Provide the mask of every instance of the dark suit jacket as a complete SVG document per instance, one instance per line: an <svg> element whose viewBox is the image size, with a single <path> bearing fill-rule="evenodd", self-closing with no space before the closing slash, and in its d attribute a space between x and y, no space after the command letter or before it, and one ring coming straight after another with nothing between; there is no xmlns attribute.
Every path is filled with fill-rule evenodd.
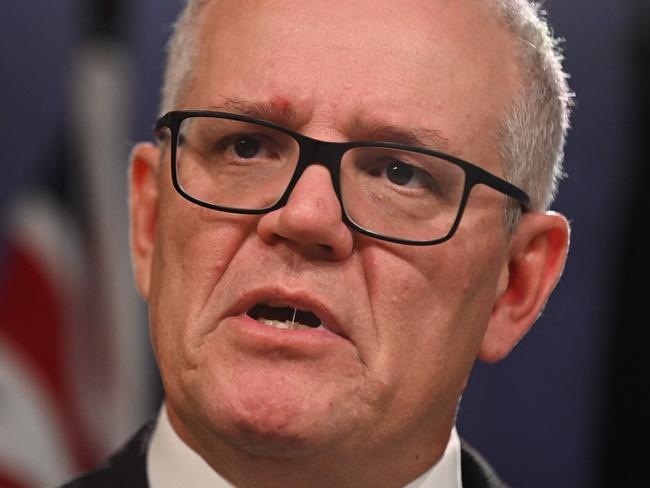
<svg viewBox="0 0 650 488"><path fill-rule="evenodd" d="M146 472L146 454L149 442L155 423L151 421L141 429L126 445L103 464L94 470L66 484L61 488L149 488ZM461 459L463 488L507 488L494 471L478 452L463 442Z"/></svg>

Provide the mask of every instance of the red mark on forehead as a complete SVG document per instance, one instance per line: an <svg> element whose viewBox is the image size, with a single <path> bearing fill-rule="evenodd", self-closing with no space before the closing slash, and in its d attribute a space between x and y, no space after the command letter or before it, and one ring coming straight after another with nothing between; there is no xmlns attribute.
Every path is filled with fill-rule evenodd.
<svg viewBox="0 0 650 488"><path fill-rule="evenodd" d="M275 96L271 98L270 102L274 109L279 112L287 114L291 114L293 110L291 103L286 97L280 96Z"/></svg>
<svg viewBox="0 0 650 488"><path fill-rule="evenodd" d="M270 121L293 128L298 127L305 123L309 118L309 111L305 110L305 104L292 102L288 98L279 95L275 95L264 101L260 101L232 98L224 99L223 103L213 106L213 109L236 113ZM297 108L301 110L297 114Z"/></svg>

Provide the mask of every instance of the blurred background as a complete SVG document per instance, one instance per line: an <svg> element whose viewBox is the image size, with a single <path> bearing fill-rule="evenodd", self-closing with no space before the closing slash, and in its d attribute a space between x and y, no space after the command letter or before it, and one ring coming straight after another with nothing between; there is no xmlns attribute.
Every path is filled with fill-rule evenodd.
<svg viewBox="0 0 650 488"><path fill-rule="evenodd" d="M160 389L148 342L145 308L132 286L127 240L126 168L132 142L151 138L164 59L163 49L181 0L59 0L55 2L24 0L7 4L0 19L1 172L0 177L0 488L53 486L92 465L130 436L159 407ZM505 480L515 486L535 487L650 486L647 473L641 473L643 431L647 432L648 386L641 333L650 325L648 308L650 257L648 178L650 146L650 0L548 0L545 5L557 35L566 40L566 66L578 98L566 155L567 177L554 207L569 217L573 224L572 246L565 274L541 319L514 353L499 365L478 365L463 400L458 421L461 435L485 454Z"/></svg>

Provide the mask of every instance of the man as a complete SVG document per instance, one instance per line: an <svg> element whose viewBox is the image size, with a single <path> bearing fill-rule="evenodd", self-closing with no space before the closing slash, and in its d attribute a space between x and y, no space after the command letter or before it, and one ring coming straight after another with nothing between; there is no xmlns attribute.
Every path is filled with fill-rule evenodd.
<svg viewBox="0 0 650 488"><path fill-rule="evenodd" d="M294 1L191 1L178 24L171 45L162 112L157 128L158 144L140 144L133 150L131 176L131 240L137 287L149 304L152 341L165 388L166 401L156 424L145 429L109 464L70 486L177 486L304 487L501 486L497 476L471 449L460 445L454 426L458 402L475 359L498 361L508 354L540 313L563 268L570 235L566 218L547 211L559 173L568 118L569 94L554 43L536 9L524 0Z"/></svg>

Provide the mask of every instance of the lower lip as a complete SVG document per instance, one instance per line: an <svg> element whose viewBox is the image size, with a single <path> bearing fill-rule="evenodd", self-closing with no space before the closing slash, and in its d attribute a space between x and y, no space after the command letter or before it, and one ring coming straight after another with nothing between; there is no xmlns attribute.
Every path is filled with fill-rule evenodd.
<svg viewBox="0 0 650 488"><path fill-rule="evenodd" d="M250 340L261 343L268 344L275 346L288 346L301 348L307 348L317 346L321 347L329 344L333 345L342 343L349 344L349 340L337 335L325 328L301 329L297 330L285 329L280 329L265 325L252 318L245 314L231 317L224 320L221 325L223 327L236 329L237 334L243 334Z"/></svg>

